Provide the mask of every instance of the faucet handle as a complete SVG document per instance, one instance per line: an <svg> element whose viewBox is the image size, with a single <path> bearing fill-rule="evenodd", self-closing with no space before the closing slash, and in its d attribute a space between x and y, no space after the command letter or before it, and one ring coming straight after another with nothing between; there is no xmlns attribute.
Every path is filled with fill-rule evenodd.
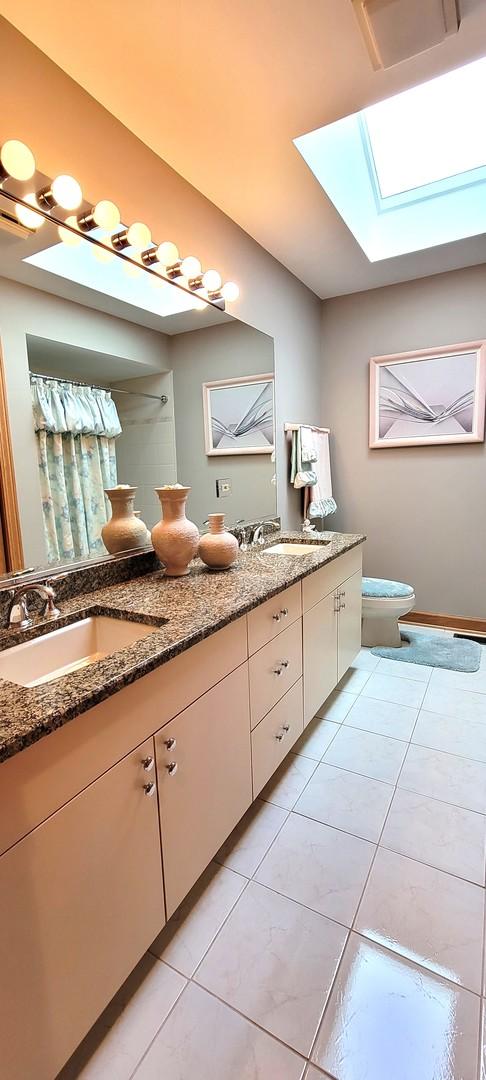
<svg viewBox="0 0 486 1080"><path fill-rule="evenodd" d="M32 626L32 620L28 613L26 596L18 593L16 589L9 590L10 604L7 617L7 624L9 628L22 629L26 629Z"/></svg>

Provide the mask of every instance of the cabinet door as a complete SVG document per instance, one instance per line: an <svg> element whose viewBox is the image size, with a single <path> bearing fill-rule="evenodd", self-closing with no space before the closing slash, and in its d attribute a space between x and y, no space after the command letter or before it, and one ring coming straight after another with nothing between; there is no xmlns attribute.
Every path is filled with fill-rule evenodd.
<svg viewBox="0 0 486 1080"><path fill-rule="evenodd" d="M155 771L145 772L141 761L155 754L152 738L82 792L0 858L0 1009L1 1073L9 1080L52 1080L164 925L163 891L157 799L146 794L143 786L155 778Z"/></svg>
<svg viewBox="0 0 486 1080"><path fill-rule="evenodd" d="M156 736L156 749L167 917L173 913L248 807L252 800L248 667L246 662L164 727Z"/></svg>
<svg viewBox="0 0 486 1080"><path fill-rule="evenodd" d="M362 576L360 570L347 579L338 589L339 598L338 631L338 681L343 676L353 662L361 647L361 620L362 598Z"/></svg>
<svg viewBox="0 0 486 1080"><path fill-rule="evenodd" d="M304 614L303 619L304 704L304 726L308 723L335 687L338 681L337 668L337 620L335 594L331 593Z"/></svg>

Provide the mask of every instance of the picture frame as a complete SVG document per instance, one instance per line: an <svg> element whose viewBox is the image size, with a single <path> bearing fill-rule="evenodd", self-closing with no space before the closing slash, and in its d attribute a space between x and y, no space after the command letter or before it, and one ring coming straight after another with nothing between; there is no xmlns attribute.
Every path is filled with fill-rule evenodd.
<svg viewBox="0 0 486 1080"><path fill-rule="evenodd" d="M206 456L227 456L249 454L273 454L275 445L274 373L262 374L203 383L203 402L205 445Z"/></svg>
<svg viewBox="0 0 486 1080"><path fill-rule="evenodd" d="M486 341L480 340L424 350L371 357L370 362L369 438L370 449L394 447L480 442L484 441L486 382Z"/></svg>

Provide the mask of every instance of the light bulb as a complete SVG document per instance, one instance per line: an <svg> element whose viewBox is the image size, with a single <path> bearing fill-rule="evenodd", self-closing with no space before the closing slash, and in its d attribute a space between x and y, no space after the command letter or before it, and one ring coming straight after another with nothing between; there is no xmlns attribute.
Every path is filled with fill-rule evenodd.
<svg viewBox="0 0 486 1080"><path fill-rule="evenodd" d="M124 272L128 277L135 278L139 277L143 272L141 267L137 266L130 262L124 261L122 265L122 268Z"/></svg>
<svg viewBox="0 0 486 1080"><path fill-rule="evenodd" d="M52 196L56 204L67 210L73 210L79 207L83 198L81 188L77 181L71 176L62 174L55 178L51 186Z"/></svg>
<svg viewBox="0 0 486 1080"><path fill-rule="evenodd" d="M97 226L111 231L119 225L121 220L119 208L114 203L108 200L102 200L94 206L92 213L93 219Z"/></svg>
<svg viewBox="0 0 486 1080"><path fill-rule="evenodd" d="M239 294L239 288L237 284L233 282L229 281L224 284L222 288L222 295L224 299L230 302L238 300Z"/></svg>
<svg viewBox="0 0 486 1080"><path fill-rule="evenodd" d="M33 155L29 148L22 142L17 140L8 140L2 146L0 152L0 178L5 179L7 175L18 181L25 181L31 178L35 171L35 160Z"/></svg>
<svg viewBox="0 0 486 1080"><path fill-rule="evenodd" d="M140 250L144 249L151 244L151 232L147 225L141 222L135 222L127 229L127 240L129 245Z"/></svg>
<svg viewBox="0 0 486 1080"><path fill-rule="evenodd" d="M37 229L41 227L45 219L39 214L34 211L29 209L21 204L16 204L15 210L17 218L22 225L29 229ZM24 197L24 201L35 207L37 204L34 193L29 193Z"/></svg>
<svg viewBox="0 0 486 1080"><path fill-rule="evenodd" d="M210 269L204 273L202 280L204 287L210 292L216 292L221 288L222 280L219 272L213 269Z"/></svg>
<svg viewBox="0 0 486 1080"><path fill-rule="evenodd" d="M70 231L62 226L58 226L58 235L62 242L68 246L72 247L76 247L81 243L82 239L81 235L78 233L74 233ZM70 216L66 218L66 224L74 228L77 228L76 216Z"/></svg>
<svg viewBox="0 0 486 1080"><path fill-rule="evenodd" d="M157 260L164 266L170 266L178 262L179 258L179 252L177 246L173 243L165 240L157 249Z"/></svg>
<svg viewBox="0 0 486 1080"><path fill-rule="evenodd" d="M105 264L111 262L111 260L115 258L115 252L107 249L107 248L93 244L89 246L91 246L93 251L94 256L98 262ZM108 241L104 240L103 242L105 243Z"/></svg>
<svg viewBox="0 0 486 1080"><path fill-rule="evenodd" d="M182 260L181 267L182 274L189 280L198 277L201 272L201 263L195 256L188 256Z"/></svg>

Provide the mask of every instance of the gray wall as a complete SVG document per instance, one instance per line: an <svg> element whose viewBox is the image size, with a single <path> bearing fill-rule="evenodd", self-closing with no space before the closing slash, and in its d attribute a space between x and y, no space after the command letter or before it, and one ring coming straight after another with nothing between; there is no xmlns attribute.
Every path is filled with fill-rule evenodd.
<svg viewBox="0 0 486 1080"><path fill-rule="evenodd" d="M188 514L200 527L210 512L224 512L228 525L239 518L249 519L276 515L276 489L272 481L276 468L269 455L253 455L208 457L205 452L202 388L204 382L247 375L268 373L274 371L274 348L272 338L238 322L178 335L170 339L169 348L174 380L178 481L193 487L188 502ZM229 478L232 485L232 496L216 499L216 478Z"/></svg>
<svg viewBox="0 0 486 1080"><path fill-rule="evenodd" d="M405 580L415 586L418 609L486 618L486 454L485 443L369 450L368 445L368 369L370 356L412 350L486 338L486 266L479 266L323 302L322 316L323 386L322 417L332 430L331 446L334 494L340 511L330 520L331 528L364 531L369 536L364 555L365 574Z"/></svg>

